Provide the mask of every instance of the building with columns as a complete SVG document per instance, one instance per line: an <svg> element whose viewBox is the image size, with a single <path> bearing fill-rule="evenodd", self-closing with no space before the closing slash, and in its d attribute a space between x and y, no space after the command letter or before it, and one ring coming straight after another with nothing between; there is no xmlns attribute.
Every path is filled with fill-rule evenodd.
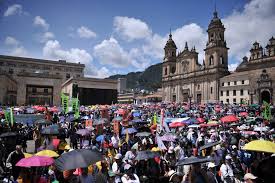
<svg viewBox="0 0 275 183"><path fill-rule="evenodd" d="M228 49L224 35L225 28L216 11L215 11L207 30L208 34L208 40L205 49L205 56L201 65L198 61L198 54L193 46L190 50L186 42L184 50L177 53L177 47L170 32L169 38L164 48L164 53L162 77L163 101L170 102L193 102L197 103L220 102L233 104L234 103L261 103L264 101L273 103L273 97L275 94L275 38L271 38L264 49L257 41L252 46L249 59L245 56L234 72L230 73L228 70Z"/></svg>
<svg viewBox="0 0 275 183"><path fill-rule="evenodd" d="M164 53L162 77L163 101L172 102L186 102L190 101L200 103L215 102L219 101L220 78L230 74L228 70L228 50L224 34L225 28L216 11L215 11L207 30L208 34L208 40L205 49L205 58L202 64L199 63L198 58L198 54L196 51L195 47L189 48L186 42L184 50L177 53L177 47L170 32L169 38L164 48L165 53Z"/></svg>

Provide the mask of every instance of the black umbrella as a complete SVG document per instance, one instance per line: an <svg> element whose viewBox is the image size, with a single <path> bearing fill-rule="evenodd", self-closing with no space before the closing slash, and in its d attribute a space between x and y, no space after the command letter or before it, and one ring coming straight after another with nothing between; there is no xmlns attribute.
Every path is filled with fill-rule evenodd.
<svg viewBox="0 0 275 183"><path fill-rule="evenodd" d="M220 142L215 142L211 143L208 143L200 147L199 150L200 151L207 148L212 147L216 145L220 144Z"/></svg>
<svg viewBox="0 0 275 183"><path fill-rule="evenodd" d="M56 135L60 134L60 127L57 125L53 125L46 127L43 129L42 128L41 134L46 135Z"/></svg>
<svg viewBox="0 0 275 183"><path fill-rule="evenodd" d="M153 152L148 150L146 151L138 151L137 154L136 158L134 159L138 160L142 160L149 159L153 158L158 157L160 156L159 152Z"/></svg>
<svg viewBox="0 0 275 183"><path fill-rule="evenodd" d="M2 134L1 133L0 138L11 137L19 135L18 134L14 132L7 132Z"/></svg>
<svg viewBox="0 0 275 183"><path fill-rule="evenodd" d="M138 133L134 136L142 137L146 137L151 135L151 133L149 132L140 132Z"/></svg>
<svg viewBox="0 0 275 183"><path fill-rule="evenodd" d="M57 159L55 161L55 166L56 166L58 170L62 171L67 170L72 170L72 169L88 167L89 165L93 164L98 161L102 160L102 154L97 151L93 150L83 149L77 149L63 154Z"/></svg>
<svg viewBox="0 0 275 183"><path fill-rule="evenodd" d="M192 156L192 157L187 158L177 162L176 165L177 166L187 165L199 163L203 163L207 162L212 161L212 159L207 157L196 157Z"/></svg>

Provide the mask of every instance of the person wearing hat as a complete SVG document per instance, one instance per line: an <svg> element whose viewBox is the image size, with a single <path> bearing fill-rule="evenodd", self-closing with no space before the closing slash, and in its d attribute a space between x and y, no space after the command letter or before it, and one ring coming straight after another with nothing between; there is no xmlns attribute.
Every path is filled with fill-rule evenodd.
<svg viewBox="0 0 275 183"><path fill-rule="evenodd" d="M251 173L246 173L244 176L244 182L247 183L256 183L256 179L258 178Z"/></svg>
<svg viewBox="0 0 275 183"><path fill-rule="evenodd" d="M216 171L216 167L215 163L211 162L209 164L208 162L207 169L208 183L218 183Z"/></svg>
<svg viewBox="0 0 275 183"><path fill-rule="evenodd" d="M115 161L112 165L112 171L115 175L116 173L115 179L115 183L120 183L121 181L121 176L123 175L122 173L123 169L121 168L123 163L122 162L122 155L118 153L119 154L116 154L114 158L115 160Z"/></svg>
<svg viewBox="0 0 275 183"><path fill-rule="evenodd" d="M130 164L126 164L125 163L124 168L125 173L121 178L122 183L140 183L139 177L134 173L133 174L133 169L131 165Z"/></svg>
<svg viewBox="0 0 275 183"><path fill-rule="evenodd" d="M231 165L231 161L232 157L230 155L226 155L225 160L225 162L221 165L220 169L221 173L221 180L225 183L230 183L234 182L234 177L233 170Z"/></svg>

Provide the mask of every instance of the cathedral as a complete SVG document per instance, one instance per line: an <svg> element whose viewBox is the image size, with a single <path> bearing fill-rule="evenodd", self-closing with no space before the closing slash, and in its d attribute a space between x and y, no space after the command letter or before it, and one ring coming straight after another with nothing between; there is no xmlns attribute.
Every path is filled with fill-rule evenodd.
<svg viewBox="0 0 275 183"><path fill-rule="evenodd" d="M206 44L205 53L205 58L201 65L198 61L198 54L195 49L195 47L189 49L186 42L184 50L177 54L177 47L170 32L169 38L164 48L165 54L163 62L162 82L163 94L163 101L176 102L187 102L191 100L198 103L216 102L219 101L219 79L230 74L228 70L228 50L224 35L225 28L218 16L216 10L207 30L208 34L208 40Z"/></svg>
<svg viewBox="0 0 275 183"><path fill-rule="evenodd" d="M234 103L263 103L263 101L273 103L273 97L275 94L275 39L272 37L264 49L257 41L252 45L249 58L245 56L235 71L231 73L228 70L228 49L224 35L225 28L216 11L215 11L209 25L207 30L208 38L205 49L205 56L201 65L198 61L198 54L194 46L191 50L186 42L184 50L177 53L177 47L170 32L169 38L164 48L164 54L162 76L162 80L163 102L184 102L207 103L211 102Z"/></svg>

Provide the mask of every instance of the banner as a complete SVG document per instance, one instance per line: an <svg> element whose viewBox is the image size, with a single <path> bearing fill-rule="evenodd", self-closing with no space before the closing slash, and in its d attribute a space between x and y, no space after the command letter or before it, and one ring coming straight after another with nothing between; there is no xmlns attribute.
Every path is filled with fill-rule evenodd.
<svg viewBox="0 0 275 183"><path fill-rule="evenodd" d="M78 103L77 98L71 98L72 109L72 113L73 111L75 114L76 111L77 103L77 101Z"/></svg>
<svg viewBox="0 0 275 183"><path fill-rule="evenodd" d="M10 121L10 112L9 111L5 111L4 116L5 114L5 120L8 125Z"/></svg>
<svg viewBox="0 0 275 183"><path fill-rule="evenodd" d="M270 104L264 101L263 103L264 105L264 109L263 118L266 120L270 120L271 118L271 111Z"/></svg>
<svg viewBox="0 0 275 183"><path fill-rule="evenodd" d="M114 121L113 126L114 134L115 132L118 136L119 134L119 121Z"/></svg>
<svg viewBox="0 0 275 183"><path fill-rule="evenodd" d="M69 105L68 107L69 103L69 96L68 96L63 93L61 95L61 100L63 112L66 113L64 114L68 113L68 109Z"/></svg>
<svg viewBox="0 0 275 183"><path fill-rule="evenodd" d="M13 110L11 106L10 111L10 121L12 127L14 123L14 119Z"/></svg>
<svg viewBox="0 0 275 183"><path fill-rule="evenodd" d="M92 127L93 124L92 119L87 119L89 120L86 120L85 125L86 129L88 127Z"/></svg>
<svg viewBox="0 0 275 183"><path fill-rule="evenodd" d="M74 111L74 116L77 120L80 116L79 111L79 102L78 98L74 98L74 101L75 109L73 109Z"/></svg>

